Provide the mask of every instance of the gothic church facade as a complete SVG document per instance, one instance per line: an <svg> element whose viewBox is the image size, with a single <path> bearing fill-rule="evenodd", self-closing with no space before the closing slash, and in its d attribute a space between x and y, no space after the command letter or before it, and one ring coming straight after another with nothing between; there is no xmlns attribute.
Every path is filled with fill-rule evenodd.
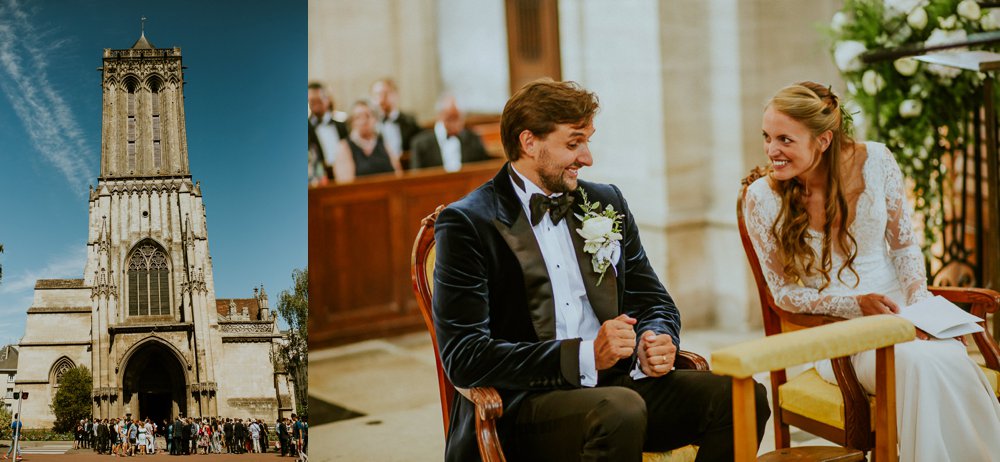
<svg viewBox="0 0 1000 462"><path fill-rule="evenodd" d="M286 373L272 366L271 356L282 339L262 286L250 299L216 299L205 212L200 184L193 182L189 168L185 121L181 48L155 48L143 34L130 49L104 49L102 68L103 110L100 176L89 196L87 260L82 279L38 280L20 347L17 387L30 393L22 408L29 427L49 427L55 418L49 406L65 370L81 364L93 372L93 412L99 418L130 415L159 421L179 415L274 419L293 410L292 386Z"/></svg>

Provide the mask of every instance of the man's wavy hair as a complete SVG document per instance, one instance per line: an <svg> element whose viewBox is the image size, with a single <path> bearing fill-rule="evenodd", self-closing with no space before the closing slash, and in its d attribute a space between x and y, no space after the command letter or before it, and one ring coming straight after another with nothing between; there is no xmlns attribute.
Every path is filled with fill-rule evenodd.
<svg viewBox="0 0 1000 462"><path fill-rule="evenodd" d="M780 212L770 229L784 255L783 268L786 275L793 280L800 280L817 272L825 279L819 291L828 287L831 281L830 273L832 269L831 250L833 241L846 258L843 265L837 271L837 278L843 283L843 270L848 269L857 279L858 275L853 266L857 253L857 242L849 229L849 212L841 178L841 160L844 146L854 149L854 141L850 134L851 126L845 119L846 112L837 96L832 89L813 82L804 81L783 88L769 101L767 105L801 123L809 130L814 140L828 130L832 132L832 141L824 152L820 154L816 162L823 165L827 173L825 196L826 200L821 251L821 255L817 257L807 242L809 226L809 217L803 201L804 185L795 179L784 181L774 181L777 192L782 199Z"/></svg>
<svg viewBox="0 0 1000 462"><path fill-rule="evenodd" d="M570 81L558 82L548 78L544 78L527 83L508 100L501 115L501 139L507 159L511 161L517 160L521 154L519 135L525 130L529 130L536 136L543 139L557 128L558 124L570 124L575 128L581 128L590 124L599 107L598 96L582 88L579 84Z"/></svg>

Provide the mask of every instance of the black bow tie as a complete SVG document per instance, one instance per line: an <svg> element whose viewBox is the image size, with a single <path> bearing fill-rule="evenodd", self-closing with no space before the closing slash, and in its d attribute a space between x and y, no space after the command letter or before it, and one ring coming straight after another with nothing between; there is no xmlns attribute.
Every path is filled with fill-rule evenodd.
<svg viewBox="0 0 1000 462"><path fill-rule="evenodd" d="M542 194L536 193L531 195L529 202L529 206L531 213L531 220L532 226L537 226L543 218L546 212L550 213L552 222L557 225L569 212L574 200L573 196L565 193L557 197L548 197Z"/></svg>

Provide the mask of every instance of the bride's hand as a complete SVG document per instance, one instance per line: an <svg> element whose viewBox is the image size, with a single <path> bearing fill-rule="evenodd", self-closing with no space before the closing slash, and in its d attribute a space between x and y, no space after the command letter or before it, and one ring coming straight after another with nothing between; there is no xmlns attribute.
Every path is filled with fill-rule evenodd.
<svg viewBox="0 0 1000 462"><path fill-rule="evenodd" d="M862 295L856 297L861 309L863 315L890 314L899 313L899 308L890 298L885 295L874 293Z"/></svg>

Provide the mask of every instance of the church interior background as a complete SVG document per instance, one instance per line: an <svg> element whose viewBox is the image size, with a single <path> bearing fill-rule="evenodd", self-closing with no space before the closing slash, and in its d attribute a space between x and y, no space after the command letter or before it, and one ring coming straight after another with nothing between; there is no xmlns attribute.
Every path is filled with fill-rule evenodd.
<svg viewBox="0 0 1000 462"><path fill-rule="evenodd" d="M704 333L685 337L686 348L707 356L711 348L763 335L756 291L740 242L734 211L741 178L764 161L760 138L761 115L767 98L784 85L804 79L830 83L843 96L846 92L821 29L842 6L842 1L748 0L583 1L569 0L521 2L515 0L309 1L309 78L327 86L339 111L368 94L373 80L389 76L397 80L402 110L412 112L422 124L433 121L435 100L443 91L453 94L467 113L499 115L512 90L522 82L524 34L513 35L512 8L547 8L556 14L539 14L539 32L532 40L555 36L554 50L542 50L555 58L555 77L575 81L598 94L601 105L591 146L595 164L581 174L588 180L619 185L638 221L647 255L681 310L685 332ZM310 351L310 394L345 408L332 411L338 421L314 428L316 449L345 457L375 457L379 460L405 460L390 448L380 449L371 443L389 437L433 461L443 450L433 353L426 332L385 337ZM404 248L409 250L419 222L409 223ZM310 328L312 342L317 311L314 303ZM410 387L377 385L405 381ZM323 420L316 411L314 425Z"/></svg>
<svg viewBox="0 0 1000 462"><path fill-rule="evenodd" d="M49 427L55 419L49 406L65 370L84 365L93 372L93 408L95 417L109 418L126 416L160 421L178 416L252 418L271 422L294 411L291 378L271 364L271 354L282 339L264 287L255 287L251 297L231 299L215 298L207 219L200 186L189 169L184 106L184 77L181 48L158 48L143 34L129 49L104 49L100 83L103 93L100 176L89 194L87 260L82 279L38 280L20 346L16 385L38 399L23 401L23 413L32 416L32 426Z"/></svg>

